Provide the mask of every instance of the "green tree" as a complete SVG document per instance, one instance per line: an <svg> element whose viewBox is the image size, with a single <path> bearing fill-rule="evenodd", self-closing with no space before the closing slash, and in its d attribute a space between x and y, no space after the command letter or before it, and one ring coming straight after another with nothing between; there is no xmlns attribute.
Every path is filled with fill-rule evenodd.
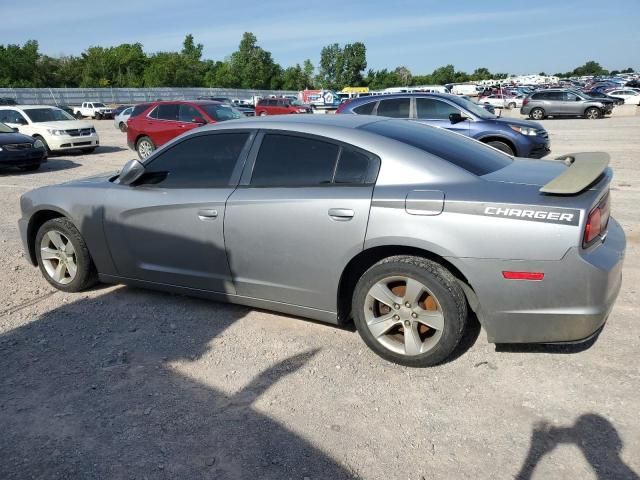
<svg viewBox="0 0 640 480"><path fill-rule="evenodd" d="M596 61L590 60L583 65L573 70L572 74L576 76L597 75L607 75L609 72L605 69Z"/></svg>
<svg viewBox="0 0 640 480"><path fill-rule="evenodd" d="M339 44L335 43L330 45L323 47L321 51L318 77L317 77L321 87L329 89L339 89L339 82L342 74L344 63L344 59L343 50Z"/></svg>
<svg viewBox="0 0 640 480"><path fill-rule="evenodd" d="M456 76L455 67L451 64L435 69L431 75L433 83L440 85L443 85L447 83L451 83L455 82L455 74Z"/></svg>
<svg viewBox="0 0 640 480"><path fill-rule="evenodd" d="M470 79L476 81L489 80L493 78L492 74L491 73L488 68L484 67L480 67L475 69L473 73L470 75Z"/></svg>
<svg viewBox="0 0 640 480"><path fill-rule="evenodd" d="M361 42L355 42L352 44L346 44L342 50L342 71L338 73L337 83L339 88L350 86L363 86L363 73L367 67L366 54L366 46Z"/></svg>
<svg viewBox="0 0 640 480"><path fill-rule="evenodd" d="M282 69L272 59L271 53L261 48L257 43L257 38L253 33L245 32L240 42L238 50L232 54L229 60L229 65L231 74L238 78L238 83L240 88L245 88L268 89L280 82L279 76Z"/></svg>
<svg viewBox="0 0 640 480"><path fill-rule="evenodd" d="M313 64L310 59L306 59L303 64L303 72L304 78L305 88L312 89L314 88L314 73L315 69Z"/></svg>

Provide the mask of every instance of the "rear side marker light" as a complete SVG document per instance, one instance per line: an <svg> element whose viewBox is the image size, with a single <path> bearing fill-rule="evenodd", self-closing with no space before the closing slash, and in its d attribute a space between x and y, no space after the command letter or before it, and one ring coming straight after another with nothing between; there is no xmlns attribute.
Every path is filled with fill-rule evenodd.
<svg viewBox="0 0 640 480"><path fill-rule="evenodd" d="M512 280L523 280L536 281L540 281L544 279L544 272L525 272L507 271L503 271L502 274L505 279Z"/></svg>

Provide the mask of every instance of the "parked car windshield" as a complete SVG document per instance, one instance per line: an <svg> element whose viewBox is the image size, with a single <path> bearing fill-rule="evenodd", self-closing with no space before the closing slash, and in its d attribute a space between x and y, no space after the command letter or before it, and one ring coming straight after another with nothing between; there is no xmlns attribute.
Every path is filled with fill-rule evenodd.
<svg viewBox="0 0 640 480"><path fill-rule="evenodd" d="M303 103L301 101L297 100L291 100L290 102L292 106L303 106Z"/></svg>
<svg viewBox="0 0 640 480"><path fill-rule="evenodd" d="M0 123L0 133L13 133L13 129L5 124L4 123Z"/></svg>
<svg viewBox="0 0 640 480"><path fill-rule="evenodd" d="M482 107L469 100L463 98L457 97L453 97L449 99L461 107L466 109L478 117L484 119L494 119L498 117Z"/></svg>
<svg viewBox="0 0 640 480"><path fill-rule="evenodd" d="M386 121L376 122L365 125L360 128L382 136L396 140L419 149L450 162L478 176L485 175L503 168L512 163L513 158L503 152L465 136L439 128L428 126L412 120L403 120L401 121Z"/></svg>
<svg viewBox="0 0 640 480"><path fill-rule="evenodd" d="M207 105L201 105L201 108L212 118L217 121L222 121L236 119L245 117L242 113L231 106L226 104L209 104Z"/></svg>
<svg viewBox="0 0 640 480"><path fill-rule="evenodd" d="M66 112L57 108L34 108L32 109L25 109L24 112L29 118L32 122L37 123L43 122L58 121L62 121L75 120L75 118Z"/></svg>

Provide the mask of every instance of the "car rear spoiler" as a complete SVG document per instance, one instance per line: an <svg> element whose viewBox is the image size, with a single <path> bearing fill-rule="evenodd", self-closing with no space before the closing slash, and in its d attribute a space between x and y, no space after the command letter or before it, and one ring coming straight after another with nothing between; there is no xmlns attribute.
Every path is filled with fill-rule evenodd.
<svg viewBox="0 0 640 480"><path fill-rule="evenodd" d="M573 153L565 155L556 159L564 162L568 167L564 172L540 188L539 191L543 193L565 195L577 194L587 188L599 178L609 165L610 155L603 152L587 152L585 153Z"/></svg>

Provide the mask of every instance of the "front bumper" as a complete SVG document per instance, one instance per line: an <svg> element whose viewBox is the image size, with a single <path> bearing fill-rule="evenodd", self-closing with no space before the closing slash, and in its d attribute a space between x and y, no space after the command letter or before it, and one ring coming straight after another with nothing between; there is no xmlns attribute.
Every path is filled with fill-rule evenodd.
<svg viewBox="0 0 640 480"><path fill-rule="evenodd" d="M94 133L90 135L75 136L65 135L48 136L46 139L47 143L51 151L75 150L75 149L96 147L99 146L99 137L97 133Z"/></svg>
<svg viewBox="0 0 640 480"><path fill-rule="evenodd" d="M41 149L32 149L23 151L11 152L0 151L0 167L24 167L41 164L47 161L47 154Z"/></svg>
<svg viewBox="0 0 640 480"><path fill-rule="evenodd" d="M588 339L603 326L613 306L621 287L623 262L626 245L624 232L615 219L609 221L608 234L604 243L584 250L580 247L571 248L560 261L531 261L476 259L450 259L467 277L477 297L478 305L476 313L487 332L488 340L495 343L541 343L572 342ZM501 271L528 271L545 272L544 281L503 280Z"/></svg>

